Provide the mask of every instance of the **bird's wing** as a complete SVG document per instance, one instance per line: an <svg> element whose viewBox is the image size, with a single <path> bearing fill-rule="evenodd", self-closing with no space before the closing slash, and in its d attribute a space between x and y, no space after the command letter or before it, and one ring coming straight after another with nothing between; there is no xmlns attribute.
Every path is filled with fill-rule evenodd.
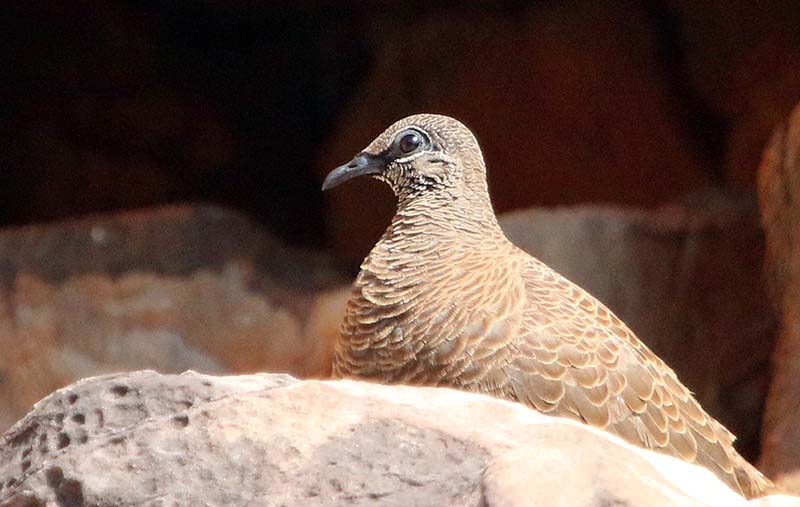
<svg viewBox="0 0 800 507"><path fill-rule="evenodd" d="M570 417L609 431L636 445L661 451L707 467L737 489L744 490L748 487L738 475L753 475L756 482L764 477L743 460L732 447L734 436L703 410L686 387L679 382L674 372L636 337L630 329L598 300L539 261L520 252L525 258L520 274L525 286L524 314L510 362L505 368L511 383L504 389L514 398L545 413Z"/></svg>

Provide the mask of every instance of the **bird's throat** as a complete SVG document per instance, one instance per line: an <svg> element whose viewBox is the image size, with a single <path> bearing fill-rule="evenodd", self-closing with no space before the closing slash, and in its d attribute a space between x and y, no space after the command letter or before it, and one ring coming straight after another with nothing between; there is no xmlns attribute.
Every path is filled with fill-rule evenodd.
<svg viewBox="0 0 800 507"><path fill-rule="evenodd" d="M418 242L429 241L433 243L444 241L450 243L473 243L477 245L488 245L501 240L505 240L505 236L499 225L487 195L467 195L454 198L448 194L433 193L411 199L399 201L397 211L380 241L393 243L398 240Z"/></svg>

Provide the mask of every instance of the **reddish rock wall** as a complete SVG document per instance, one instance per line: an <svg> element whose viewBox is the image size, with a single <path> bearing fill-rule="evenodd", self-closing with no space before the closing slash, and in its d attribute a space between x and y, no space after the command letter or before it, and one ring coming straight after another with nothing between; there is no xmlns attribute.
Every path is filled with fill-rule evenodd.
<svg viewBox="0 0 800 507"><path fill-rule="evenodd" d="M781 484L793 491L800 492L800 417L797 412L800 405L800 106L798 106L788 121L777 129L766 151L759 172L759 186L763 220L767 241L767 274L775 305L781 317L781 324L777 345L773 354L773 379L765 415L762 463L764 470L778 479Z"/></svg>

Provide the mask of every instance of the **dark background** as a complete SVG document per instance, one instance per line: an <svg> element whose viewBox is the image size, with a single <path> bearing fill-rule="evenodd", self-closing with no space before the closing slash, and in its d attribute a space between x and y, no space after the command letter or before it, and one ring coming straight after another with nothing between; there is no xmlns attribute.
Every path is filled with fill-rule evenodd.
<svg viewBox="0 0 800 507"><path fill-rule="evenodd" d="M292 1L281 4L181 2L89 2L42 2L33 7L19 4L3 9L5 76L2 92L4 126L1 152L3 160L0 218L4 224L31 222L83 213L190 200L220 202L246 211L286 238L298 243L322 243L321 196L311 170L316 150L367 64L368 56L364 42L355 37L360 22L357 16L319 6L292 7Z"/></svg>
<svg viewBox="0 0 800 507"><path fill-rule="evenodd" d="M245 212L291 243L314 247L334 245L340 257L356 263L380 231L392 206L384 192L374 198L369 185L336 192L325 201L318 187L327 170L344 162L399 116L422 111L447 113L463 120L478 134L489 162L493 197L499 211L527 206L599 202L653 206L709 185L752 193L761 150L773 126L784 117L800 94L800 11L794 2L694 2L675 0L628 2L579 1L503 2L256 2L252 1L90 2L12 2L0 14L2 57L0 89L0 225L31 223L82 214L184 201L219 202Z"/></svg>

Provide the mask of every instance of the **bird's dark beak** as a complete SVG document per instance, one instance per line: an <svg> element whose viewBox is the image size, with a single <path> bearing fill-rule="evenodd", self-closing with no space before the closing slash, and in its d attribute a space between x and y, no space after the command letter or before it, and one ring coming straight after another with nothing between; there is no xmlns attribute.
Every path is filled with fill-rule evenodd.
<svg viewBox="0 0 800 507"><path fill-rule="evenodd" d="M358 176L379 174L385 167L386 163L382 157L362 152L346 165L339 166L330 172L325 179L322 186L323 191L333 188L349 180Z"/></svg>

